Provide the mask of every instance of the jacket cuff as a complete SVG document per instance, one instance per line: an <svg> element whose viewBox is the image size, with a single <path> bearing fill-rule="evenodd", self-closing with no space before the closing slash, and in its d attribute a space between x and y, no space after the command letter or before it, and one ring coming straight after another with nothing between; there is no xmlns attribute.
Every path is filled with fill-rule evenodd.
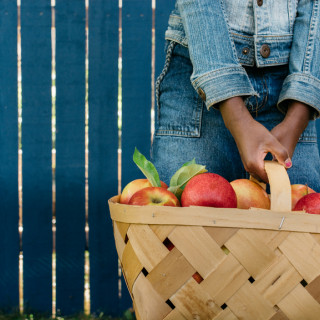
<svg viewBox="0 0 320 320"><path fill-rule="evenodd" d="M304 103L309 106L313 108L313 111L310 118L314 120L320 117L320 81L316 78L309 74L299 73L293 73L286 78L283 84L281 92L279 97L278 104L278 108L281 112L286 113L288 106L288 100L295 100Z"/></svg>
<svg viewBox="0 0 320 320"><path fill-rule="evenodd" d="M198 77L192 81L192 85L198 93L201 98L205 103L207 108L213 107L218 108L218 103L232 97L239 96L251 96L253 95L258 96L258 95L253 88L251 83L245 70L241 67L226 67L210 72Z"/></svg>

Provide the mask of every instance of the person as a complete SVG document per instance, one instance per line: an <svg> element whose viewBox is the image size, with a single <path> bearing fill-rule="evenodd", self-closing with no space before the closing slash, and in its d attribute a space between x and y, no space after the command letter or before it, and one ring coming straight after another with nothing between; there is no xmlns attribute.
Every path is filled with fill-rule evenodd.
<svg viewBox="0 0 320 320"><path fill-rule="evenodd" d="M169 24L165 35L166 41L166 59L164 67L156 82L157 110L151 157L159 172L160 177L168 183L176 170L184 163L194 158L197 163L206 165L207 170L221 175L230 181L241 178L247 178L251 175L260 180L269 182L264 167L264 159L273 159L286 167L291 183L306 184L320 193L320 163L315 120L320 116L320 0L281 0L277 1L255 0L177 0L169 19Z"/></svg>

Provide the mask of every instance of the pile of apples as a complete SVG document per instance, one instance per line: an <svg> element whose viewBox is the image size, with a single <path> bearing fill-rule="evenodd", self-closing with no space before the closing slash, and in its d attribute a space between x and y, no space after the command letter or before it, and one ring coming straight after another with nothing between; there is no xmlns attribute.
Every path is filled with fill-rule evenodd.
<svg viewBox="0 0 320 320"><path fill-rule="evenodd" d="M170 187L165 183L159 180L156 183L154 177L157 173L153 165L148 161L135 149L134 161L145 175L148 179L137 179L132 181L126 185L121 194L120 199L120 204L137 205L143 206L148 205L184 207L193 206L201 206L221 208L235 208L244 209L255 208L270 209L270 199L266 191L260 184L248 179L239 179L229 182L223 177L214 173L207 172L204 166L199 166L192 161L183 165L176 173L170 181ZM293 211L305 211L312 214L320 214L320 193L317 193L312 189L306 185L300 184L291 184L292 198L292 207Z"/></svg>

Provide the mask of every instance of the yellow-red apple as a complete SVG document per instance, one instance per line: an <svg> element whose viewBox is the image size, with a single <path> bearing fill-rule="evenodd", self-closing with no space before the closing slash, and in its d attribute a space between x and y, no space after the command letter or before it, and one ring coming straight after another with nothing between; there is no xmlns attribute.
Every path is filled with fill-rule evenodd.
<svg viewBox="0 0 320 320"><path fill-rule="evenodd" d="M308 194L313 193L315 193L315 191L306 185L300 184L294 184L292 185L291 186L292 204L292 208L295 208L296 203L303 197Z"/></svg>
<svg viewBox="0 0 320 320"><path fill-rule="evenodd" d="M210 173L206 173L198 174L189 180L185 187L181 197L181 204L183 207L190 206L203 206L225 208L237 208L237 202L236 195L231 185L226 179L219 175L214 173Z"/></svg>
<svg viewBox="0 0 320 320"><path fill-rule="evenodd" d="M172 206L179 207L180 205L179 201L175 195L171 192L164 188L160 187L149 187L142 189L135 193L131 198L128 204L131 205L138 205L143 206L147 205L166 206Z"/></svg>
<svg viewBox="0 0 320 320"><path fill-rule="evenodd" d="M138 191L145 188L150 187L152 186L148 179L136 179L127 184L123 190L120 197L120 203L123 204L128 204L132 196ZM165 183L161 181L161 187L167 189L168 187Z"/></svg>
<svg viewBox="0 0 320 320"><path fill-rule="evenodd" d="M246 179L237 179L230 183L234 190L236 194L237 198L237 208L244 209L248 209L252 207L266 209L270 209L270 200L266 191L258 184L250 180Z"/></svg>
<svg viewBox="0 0 320 320"><path fill-rule="evenodd" d="M296 211L301 211L303 210L311 214L320 214L320 193L311 193L302 197L296 204L293 210Z"/></svg>

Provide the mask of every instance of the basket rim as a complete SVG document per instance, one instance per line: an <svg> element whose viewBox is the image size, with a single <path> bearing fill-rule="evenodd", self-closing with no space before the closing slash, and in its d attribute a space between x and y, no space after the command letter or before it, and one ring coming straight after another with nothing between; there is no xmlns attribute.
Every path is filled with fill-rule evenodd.
<svg viewBox="0 0 320 320"><path fill-rule="evenodd" d="M303 211L277 211L254 208L248 210L233 208L193 207L144 206L128 205L119 203L120 195L109 198L108 203L110 211L110 218L114 221L132 224L165 225L196 226L219 227L226 227L240 229L260 229L282 231L320 233L320 216L315 214L309 214Z"/></svg>

